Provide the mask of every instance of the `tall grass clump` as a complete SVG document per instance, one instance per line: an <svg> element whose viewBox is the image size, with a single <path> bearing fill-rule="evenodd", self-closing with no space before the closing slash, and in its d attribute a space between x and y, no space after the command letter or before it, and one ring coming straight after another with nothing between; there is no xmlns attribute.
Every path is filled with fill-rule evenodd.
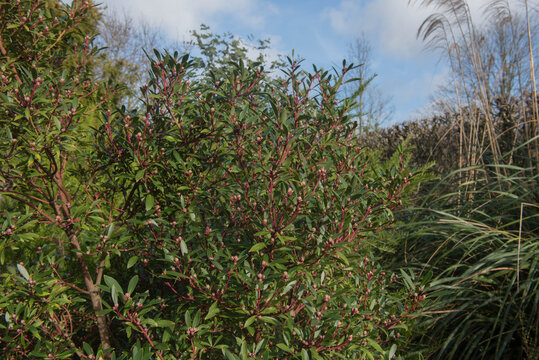
<svg viewBox="0 0 539 360"><path fill-rule="evenodd" d="M538 233L539 225L537 176L527 176L529 169L517 167L504 167L509 174L502 183L477 180L475 185L474 200L459 204L460 191L464 184L453 192L440 196L434 190L425 199L416 216L409 224L404 251L407 255L407 266L414 268L420 273L432 273L433 277L426 291L428 303L423 310L424 315L419 322L424 331L416 340L428 348L425 352L429 358L442 359L536 359L539 355L538 313L539 303L539 248ZM474 171L495 175L502 170L493 165L477 166ZM471 170L463 169L456 172Z"/></svg>
<svg viewBox="0 0 539 360"><path fill-rule="evenodd" d="M516 7L505 0L491 0L484 9L484 20L481 26L477 25L467 0L423 0L416 2L434 9L434 13L425 20L418 31L418 36L424 40L428 48L438 51L451 71L451 82L443 91L438 104L441 111L457 114L455 125L459 130L459 140L458 163L460 168L488 163L497 164L512 164L515 160L513 156L505 157L502 142L511 144L512 149L525 141L527 166L535 172L539 158L539 143L536 138L538 134L537 117L538 112L534 57L537 45L538 22L529 16L529 7L526 0L521 7ZM462 178L462 182L476 178L476 172L471 170ZM501 115L505 120L505 127L496 126L496 119ZM507 173L504 168L496 168L496 176Z"/></svg>
<svg viewBox="0 0 539 360"><path fill-rule="evenodd" d="M458 169L444 176L408 214L412 214L401 233L406 239L401 249L407 258L395 265L413 269L422 276L432 274L431 280L426 286L427 303L416 323L418 335L409 342L410 355L434 359L539 359L539 204L538 172L539 168L537 98L534 59L537 23L530 16L527 1L519 10L505 1L491 1L485 9L487 25L480 27L474 22L467 2L462 0L428 0L420 3L434 8L436 12L425 20L418 33L430 46L440 51L443 57L448 59L453 82L445 91L446 97L441 107L444 112L455 114L453 127L458 130L458 150L454 157Z"/></svg>

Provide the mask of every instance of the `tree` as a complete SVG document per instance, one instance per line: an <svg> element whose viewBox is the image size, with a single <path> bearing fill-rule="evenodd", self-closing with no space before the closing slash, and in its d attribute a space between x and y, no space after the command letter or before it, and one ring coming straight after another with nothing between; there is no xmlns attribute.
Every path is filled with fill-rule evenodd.
<svg viewBox="0 0 539 360"><path fill-rule="evenodd" d="M176 54L156 52L148 85L143 87L141 109L109 109L114 92L93 81L91 59L95 52L91 39L78 31L91 5L79 0L55 9L40 0L2 3L5 24L0 35L3 44L0 113L0 176L4 207L0 237L1 282L0 293L0 346L7 358L151 358L172 359L323 358L393 355L408 316L416 310L424 295L405 272L403 285L374 259L363 239L392 225L393 211L402 203L416 178L402 153L382 165L374 155L361 152L355 140L357 126L350 115L356 103L336 96L346 71L304 73L293 59L285 78L280 82L265 76L258 63L246 67L243 60L203 77L198 61ZM93 131L86 120L98 113L102 125Z"/></svg>
<svg viewBox="0 0 539 360"><path fill-rule="evenodd" d="M255 39L252 35L245 39L234 35L230 33L216 34L211 32L209 26L202 24L199 30L194 30L190 32L194 40L188 41L186 46L191 47L193 59L197 62L197 66L201 71L196 75L211 81L215 78L222 77L226 77L228 73L234 70L234 65L241 61L248 67L256 67L257 64L265 66L262 70L264 76L268 76L278 70L285 68L285 64L280 55L275 59L270 59L267 51L270 49L271 43L269 39Z"/></svg>
<svg viewBox="0 0 539 360"><path fill-rule="evenodd" d="M96 67L95 72L98 79L102 81L109 81L120 86L120 90L115 93L114 102L131 108L135 105L140 105L140 87L148 82L151 69L149 58L154 55L153 49L168 50L173 49L182 53L191 53L194 59L198 62L197 67L201 70L197 76L206 76L210 73L231 71L231 64L240 60L252 65L256 60L268 65L267 73L274 71L285 64L281 61L277 60L268 61L266 52L270 46L270 40L255 40L251 37L244 39L229 33L219 34L212 33L207 25L201 25L199 30L191 30L191 40L177 41L171 41L161 32L142 20L136 20L126 13L120 14L110 8L100 12L98 28L99 32L96 38L96 45L102 48L95 62Z"/></svg>
<svg viewBox="0 0 539 360"><path fill-rule="evenodd" d="M84 257L85 239L91 226L86 216L96 204L88 204L85 193L93 175L84 160L89 146L82 127L100 106L106 103L110 94L92 81L89 64L94 51L91 37L80 32L88 23L87 17L92 9L88 1L73 1L70 6L53 1L5 1L1 5L0 39L2 82L2 94L0 122L2 128L0 148L0 179L2 195L13 201L4 205L0 259L3 279L1 310L6 320L2 325L4 333L1 342L3 352L11 357L45 356L51 350L54 356L67 357L82 350L76 346L74 337L80 332L92 334L96 330L104 350L110 347L110 333L105 317L101 314L102 302L98 287L102 273L97 256ZM75 306L82 306L81 313L85 315L72 326ZM69 255L62 258L64 247L68 247ZM76 291L70 299L69 285ZM97 278L91 274L95 269L98 273ZM89 323L95 324L88 330Z"/></svg>
<svg viewBox="0 0 539 360"><path fill-rule="evenodd" d="M96 60L96 77L102 81L108 81L121 86L121 91L116 92L115 103L124 105L131 108L139 103L140 89L149 79L150 63L147 53L155 49L180 49L185 53L189 48L188 44L179 42L173 42L167 39L165 35L142 20L136 20L127 13L119 13L111 9L103 9L98 26L99 33L96 39L96 46L102 47Z"/></svg>
<svg viewBox="0 0 539 360"><path fill-rule="evenodd" d="M356 111L356 116L359 123L359 132L363 133L370 130L374 130L387 121L391 117L393 110L390 105L391 99L382 92L377 85L373 82L376 76L371 69L372 57L372 46L364 34L359 37L350 45L349 52L349 58L354 62L360 65L352 71L348 72L349 79L355 78L359 80L350 83L345 86L345 92L348 97L355 96L359 106Z"/></svg>

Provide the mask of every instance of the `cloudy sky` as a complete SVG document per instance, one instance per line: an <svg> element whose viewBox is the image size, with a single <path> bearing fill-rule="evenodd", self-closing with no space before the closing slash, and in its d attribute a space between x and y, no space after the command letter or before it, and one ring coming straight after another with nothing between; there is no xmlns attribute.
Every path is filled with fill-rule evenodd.
<svg viewBox="0 0 539 360"><path fill-rule="evenodd" d="M101 0L103 4L118 12L127 11L134 18L142 18L150 24L163 30L169 37L179 40L189 39L189 30L196 29L203 23L210 26L213 33L230 32L243 38L252 34L257 39L270 38L273 51L289 56L294 48L295 53L305 59L305 63L327 68L340 65L343 59L348 57L350 44L363 33L373 47L372 68L378 75L375 81L380 89L391 98L395 111L391 122L402 122L418 116L418 110L427 105L434 89L447 77L447 70L437 54L425 50L423 45L416 37L417 29L425 18L430 14L431 10L414 5L408 5L408 0ZM473 14L477 17L482 16L482 6L486 0L469 0ZM539 0L529 0L536 5ZM508 0L514 2L521 0Z"/></svg>

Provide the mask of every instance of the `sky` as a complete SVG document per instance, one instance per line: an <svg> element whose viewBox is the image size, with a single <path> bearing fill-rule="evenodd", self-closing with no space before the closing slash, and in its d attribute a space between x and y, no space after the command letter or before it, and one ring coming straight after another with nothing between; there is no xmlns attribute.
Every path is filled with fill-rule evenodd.
<svg viewBox="0 0 539 360"><path fill-rule="evenodd" d="M397 0L100 0L103 4L118 13L126 12L135 19L142 19L147 23L161 30L174 40L189 40L189 31L206 24L215 33L230 33L245 38L252 34L255 39L270 39L272 54L292 55L292 50L304 60L304 66L311 68L310 63L324 68L341 67L343 58L349 59L349 46L363 33L372 46L371 68L377 75L374 82L384 95L390 98L395 113L386 125L407 121L420 117L421 110L429 104L438 86L448 79L448 69L438 54L426 49L423 43L416 38L417 28L433 10L417 5L419 1ZM481 17L484 4L487 0L468 0L475 19ZM532 4L538 5L539 0L530 0Z"/></svg>

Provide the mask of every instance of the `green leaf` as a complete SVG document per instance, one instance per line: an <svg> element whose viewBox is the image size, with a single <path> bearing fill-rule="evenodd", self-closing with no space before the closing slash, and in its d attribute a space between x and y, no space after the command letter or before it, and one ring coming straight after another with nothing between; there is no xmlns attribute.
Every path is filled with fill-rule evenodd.
<svg viewBox="0 0 539 360"><path fill-rule="evenodd" d="M278 239L284 244L287 242L296 240L296 237L287 236L283 236L279 234L277 234Z"/></svg>
<svg viewBox="0 0 539 360"><path fill-rule="evenodd" d="M288 292L296 285L297 281L295 280L292 281L286 285L282 292L282 295L284 295Z"/></svg>
<svg viewBox="0 0 539 360"><path fill-rule="evenodd" d="M29 280L30 277L29 274L23 265L19 264L17 264L17 268L21 275L27 280Z"/></svg>
<svg viewBox="0 0 539 360"><path fill-rule="evenodd" d="M250 248L249 252L257 252L262 249L266 247L266 244L262 242L261 242L254 245Z"/></svg>
<svg viewBox="0 0 539 360"><path fill-rule="evenodd" d="M412 280L410 276L402 269L400 269L401 274L403 277L409 289L413 289L414 287L413 281Z"/></svg>
<svg viewBox="0 0 539 360"><path fill-rule="evenodd" d="M362 348L362 353L367 355L367 357L371 360L375 360L373 354L371 352L364 348Z"/></svg>
<svg viewBox="0 0 539 360"><path fill-rule="evenodd" d="M31 359L32 358L46 358L47 356L47 354L45 353L41 353L36 349L29 353Z"/></svg>
<svg viewBox="0 0 539 360"><path fill-rule="evenodd" d="M12 134L9 127L6 126L5 129L7 137L9 141L12 141L13 137L12 138Z"/></svg>
<svg viewBox="0 0 539 360"><path fill-rule="evenodd" d="M211 319L213 317L217 314L218 314L220 310L218 309L217 305L217 301L210 306L208 313L205 318L205 320Z"/></svg>
<svg viewBox="0 0 539 360"><path fill-rule="evenodd" d="M337 254L338 257L347 265L349 265L349 261L347 257L344 255L342 251L338 251Z"/></svg>
<svg viewBox="0 0 539 360"><path fill-rule="evenodd" d="M128 269L132 267L138 260L138 256L133 256L128 260L127 267Z"/></svg>
<svg viewBox="0 0 539 360"><path fill-rule="evenodd" d="M273 325L278 325L278 321L275 318L267 316L262 316L261 319L263 322L272 324Z"/></svg>
<svg viewBox="0 0 539 360"><path fill-rule="evenodd" d="M271 233L266 229L263 230L258 232L253 235L256 237L267 235Z"/></svg>
<svg viewBox="0 0 539 360"><path fill-rule="evenodd" d="M193 327L197 327L200 322L201 312L202 311L198 310L193 319L192 324Z"/></svg>
<svg viewBox="0 0 539 360"><path fill-rule="evenodd" d="M241 358L242 360L246 360L248 359L248 355L247 346L246 342L242 339L242 342L240 352Z"/></svg>
<svg viewBox="0 0 539 360"><path fill-rule="evenodd" d="M19 239L24 241L28 240L32 240L40 235L33 233L22 233L20 234L14 235Z"/></svg>
<svg viewBox="0 0 539 360"><path fill-rule="evenodd" d="M277 347L289 353L293 353L293 352L289 347L282 343L278 343L280 344L277 344Z"/></svg>
<svg viewBox="0 0 539 360"><path fill-rule="evenodd" d="M140 179L144 177L145 171L146 170L142 169L138 171L137 172L135 176L135 181L139 181Z"/></svg>
<svg viewBox="0 0 539 360"><path fill-rule="evenodd" d="M146 197L145 202L145 207L146 211L150 210L154 205L154 197L150 194L149 193Z"/></svg>
<svg viewBox="0 0 539 360"><path fill-rule="evenodd" d="M132 277L128 285L128 290L126 291L130 294L132 294L138 282L139 277L137 276L139 275L136 275Z"/></svg>
<svg viewBox="0 0 539 360"><path fill-rule="evenodd" d="M123 291L119 283L113 278L107 275L105 275L104 278L105 282L109 288L113 288L111 287L115 286L117 290L118 291L123 294Z"/></svg>
<svg viewBox="0 0 539 360"><path fill-rule="evenodd" d="M158 327L158 323L154 320L150 318L146 318L140 322L144 325L149 325L151 327Z"/></svg>
<svg viewBox="0 0 539 360"><path fill-rule="evenodd" d="M58 131L62 130L61 129L61 124L59 120L56 116L53 116L53 121Z"/></svg>
<svg viewBox="0 0 539 360"><path fill-rule="evenodd" d="M99 311L97 315L99 316L103 316L108 314L109 313L113 311L112 309L104 309L100 311Z"/></svg>
<svg viewBox="0 0 539 360"><path fill-rule="evenodd" d="M288 118L289 115L287 110L283 109L280 114L280 120L281 124L284 124Z"/></svg>
<svg viewBox="0 0 539 360"><path fill-rule="evenodd" d="M167 343L170 339L171 338L171 334L170 330L165 330L163 334L162 341L163 343Z"/></svg>
<svg viewBox="0 0 539 360"><path fill-rule="evenodd" d="M302 360L310 360L309 354L308 353L306 349L302 349L301 353L302 357Z"/></svg>
<svg viewBox="0 0 539 360"><path fill-rule="evenodd" d="M317 348L311 348L310 350L312 358L316 360L323 360L323 359L318 353L316 349Z"/></svg>
<svg viewBox="0 0 539 360"><path fill-rule="evenodd" d="M390 349L389 353L388 358L389 359L391 360L395 354L397 349L397 345L395 344L393 344Z"/></svg>
<svg viewBox="0 0 539 360"><path fill-rule="evenodd" d="M367 342L376 350L381 353L384 353L384 351L380 345L374 340L370 338L366 338Z"/></svg>
<svg viewBox="0 0 539 360"><path fill-rule="evenodd" d="M87 355L93 355L93 350L90 345L85 342L83 344L83 348Z"/></svg>
<svg viewBox="0 0 539 360"><path fill-rule="evenodd" d="M36 339L41 340L41 336L39 332L38 332L36 327L32 325L28 325L28 328L33 335Z"/></svg>
<svg viewBox="0 0 539 360"><path fill-rule="evenodd" d="M222 350L225 355L226 356L228 360L237 360L237 357L232 354L227 348L223 348Z"/></svg>
<svg viewBox="0 0 539 360"><path fill-rule="evenodd" d="M188 249L184 240L182 239L180 242L180 248L182 255L184 255L188 254Z"/></svg>
<svg viewBox="0 0 539 360"><path fill-rule="evenodd" d="M173 321L168 320L164 319L161 319L156 321L158 327L171 327L173 328L175 324Z"/></svg>
<svg viewBox="0 0 539 360"><path fill-rule="evenodd" d="M252 324L256 319L256 315L254 315L250 317L245 321L244 326L244 328L246 328Z"/></svg>
<svg viewBox="0 0 539 360"><path fill-rule="evenodd" d="M421 282L421 287L425 286L429 281L432 277L433 274L432 271L428 271L423 278Z"/></svg>
<svg viewBox="0 0 539 360"><path fill-rule="evenodd" d="M111 290L111 297L114 305L118 304L118 291L115 285L112 285Z"/></svg>
<svg viewBox="0 0 539 360"><path fill-rule="evenodd" d="M114 229L115 225L114 227L114 223L111 223L108 229L107 236L110 238L112 236Z"/></svg>
<svg viewBox="0 0 539 360"><path fill-rule="evenodd" d="M261 349L266 344L267 340L268 339L264 339L260 340L256 346L255 351L255 353L258 353Z"/></svg>

